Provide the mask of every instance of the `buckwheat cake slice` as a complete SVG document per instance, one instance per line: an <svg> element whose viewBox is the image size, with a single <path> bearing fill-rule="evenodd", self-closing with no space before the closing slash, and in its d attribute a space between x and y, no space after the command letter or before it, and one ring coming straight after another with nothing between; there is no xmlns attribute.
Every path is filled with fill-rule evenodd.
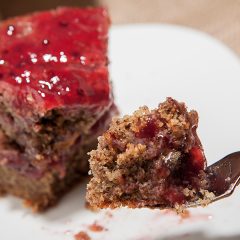
<svg viewBox="0 0 240 240"><path fill-rule="evenodd" d="M207 196L206 188L208 183L204 170L206 166L206 161L202 146L196 132L198 124L198 115L196 111L192 111L188 112L184 103L180 103L170 97L163 103L159 104L158 108L151 110L145 106L140 108L132 115L114 119L109 128L99 139L98 148L90 152L90 164L91 172L93 176L87 188L87 200L92 208L114 208L123 206L127 206L133 208L145 207L174 208L180 208L185 202L202 200L202 204L211 194Z"/></svg>
<svg viewBox="0 0 240 240"><path fill-rule="evenodd" d="M0 23L0 128L2 140L0 155L0 188L2 192L11 193L25 199L27 203L36 210L41 210L52 204L79 179L81 175L88 171L87 152L96 146L97 138L107 127L112 117L117 111L113 101L111 86L109 81L107 52L108 48L108 40L109 16L104 8L70 8L62 7L54 10L39 12L6 20Z"/></svg>

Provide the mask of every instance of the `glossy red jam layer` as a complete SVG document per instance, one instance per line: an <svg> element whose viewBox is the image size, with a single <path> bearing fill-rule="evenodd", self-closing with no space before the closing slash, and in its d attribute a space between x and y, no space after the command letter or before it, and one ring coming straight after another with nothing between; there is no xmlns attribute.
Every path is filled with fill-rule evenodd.
<svg viewBox="0 0 240 240"><path fill-rule="evenodd" d="M89 107L97 106L97 107L109 105L111 98L107 66L108 62L107 55L107 45L109 22L109 18L105 9L101 8L88 8L84 9L72 8L58 8L57 10L41 12L26 16L10 19L0 24L0 93L4 92L9 94L13 106L19 109L25 108L37 110L41 113L58 107L78 105Z"/></svg>

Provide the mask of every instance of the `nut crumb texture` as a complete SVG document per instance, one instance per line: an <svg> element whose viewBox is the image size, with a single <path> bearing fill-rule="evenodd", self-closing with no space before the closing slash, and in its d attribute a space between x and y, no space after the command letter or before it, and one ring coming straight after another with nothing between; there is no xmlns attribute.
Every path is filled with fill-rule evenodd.
<svg viewBox="0 0 240 240"><path fill-rule="evenodd" d="M205 200L206 205L207 191L202 190L207 188L208 182L204 171L206 167L206 160L201 143L197 135L198 115L196 111L188 111L184 103L180 103L170 97L164 102L159 104L158 108L151 110L145 106L141 107L131 115L120 118L115 118L112 122L109 129L99 138L97 149L90 152L90 166L92 174L92 178L87 187L87 200L93 208L115 208L125 206L132 208L139 208L143 207L156 208L175 208L180 212L185 203Z"/></svg>

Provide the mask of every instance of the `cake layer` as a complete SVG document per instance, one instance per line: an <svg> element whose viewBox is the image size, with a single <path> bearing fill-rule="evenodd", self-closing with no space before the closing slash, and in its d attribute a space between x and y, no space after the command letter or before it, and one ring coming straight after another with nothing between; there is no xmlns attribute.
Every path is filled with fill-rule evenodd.
<svg viewBox="0 0 240 240"><path fill-rule="evenodd" d="M117 109L114 104L90 129L86 133L79 131L74 133L63 141L55 141L54 149L47 145L45 140L43 143L44 144L40 150L35 148L21 147L13 140L5 135L4 132L0 132L0 165L5 165L19 171L23 175L35 178L41 178L46 172L51 171L58 175L60 177L64 177L68 165L72 160L77 161L82 173L86 173L88 171L87 152L95 148L97 144L97 137L102 134L104 130L106 130L113 116L117 114ZM53 134L57 140L59 137L58 132L56 130ZM32 139L25 136L27 141L31 141Z"/></svg>
<svg viewBox="0 0 240 240"><path fill-rule="evenodd" d="M204 172L206 161L201 144L196 132L198 124L198 117L197 112L193 111L188 112L184 104L169 98L164 103L160 104L158 108L150 110L146 107L142 107L132 115L117 119L112 122L109 129L99 139L98 149L91 152L90 165L93 177L88 185L87 199L92 207L98 208L126 206L133 207L174 207L204 196L199 196L200 190L206 187L207 183Z"/></svg>
<svg viewBox="0 0 240 240"><path fill-rule="evenodd" d="M7 193L14 195L23 199L27 207L31 207L33 211L41 211L55 204L59 199L63 193L69 191L75 183L79 182L82 176L82 173L77 171L76 170L75 166L69 166L69 170L64 178L59 178L58 176L51 173L47 173L39 179L34 178L23 175L17 170L7 166L0 166L0 193L3 194Z"/></svg>
<svg viewBox="0 0 240 240"><path fill-rule="evenodd" d="M116 107L114 105L104 117L93 126L89 135L77 140L72 146L62 151L56 152L52 152L52 155L44 155L40 153L36 155L32 155L27 152L22 152L17 145L12 142L0 131L0 193L9 193L19 197L25 200L24 202L35 211L40 211L44 210L48 207L53 205L58 201L60 196L65 192L70 190L73 185L78 182L82 177L86 175L89 168L88 163L88 152L97 147L97 138L109 124L113 115L117 113Z"/></svg>
<svg viewBox="0 0 240 240"><path fill-rule="evenodd" d="M97 123L103 119L113 111L113 112L117 109L113 103L100 114L95 115L87 109L78 108L76 107L72 109L57 109L51 110L48 114L41 118L32 126L26 125L25 119L14 116L14 113L9 113L4 109L0 107L0 125L1 127L9 138L14 139L15 143L26 152L35 153L41 152L45 154L50 154L54 151L63 151L67 148L71 147L72 144L80 138L82 138L87 135L92 134L92 129Z"/></svg>
<svg viewBox="0 0 240 240"><path fill-rule="evenodd" d="M5 193L12 194L21 198L25 201L25 203L35 211L45 210L46 208L55 204L63 193L70 190L73 185L79 181L81 177L85 176L88 169L87 159L88 160L87 152L91 149L96 146L96 136L90 140L85 144L75 145L71 150L70 148L68 154L58 156L62 160L54 162L53 157L48 159L38 159L38 161L42 161L44 168L37 168L33 164L33 160L30 161L28 155L19 151L15 146L8 142L4 135L1 135L0 164L0 192ZM48 163L47 168L44 163Z"/></svg>

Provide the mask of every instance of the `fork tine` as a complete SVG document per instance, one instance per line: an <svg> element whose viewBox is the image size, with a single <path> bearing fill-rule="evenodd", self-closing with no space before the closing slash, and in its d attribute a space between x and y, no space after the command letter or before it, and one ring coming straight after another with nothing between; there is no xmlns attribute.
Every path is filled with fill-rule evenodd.
<svg viewBox="0 0 240 240"><path fill-rule="evenodd" d="M230 154L225 157L207 168L207 171L208 177L210 181L210 185L208 190L213 192L217 196L216 197L228 195L234 190L235 186L239 183L240 173L240 152L237 152Z"/></svg>

